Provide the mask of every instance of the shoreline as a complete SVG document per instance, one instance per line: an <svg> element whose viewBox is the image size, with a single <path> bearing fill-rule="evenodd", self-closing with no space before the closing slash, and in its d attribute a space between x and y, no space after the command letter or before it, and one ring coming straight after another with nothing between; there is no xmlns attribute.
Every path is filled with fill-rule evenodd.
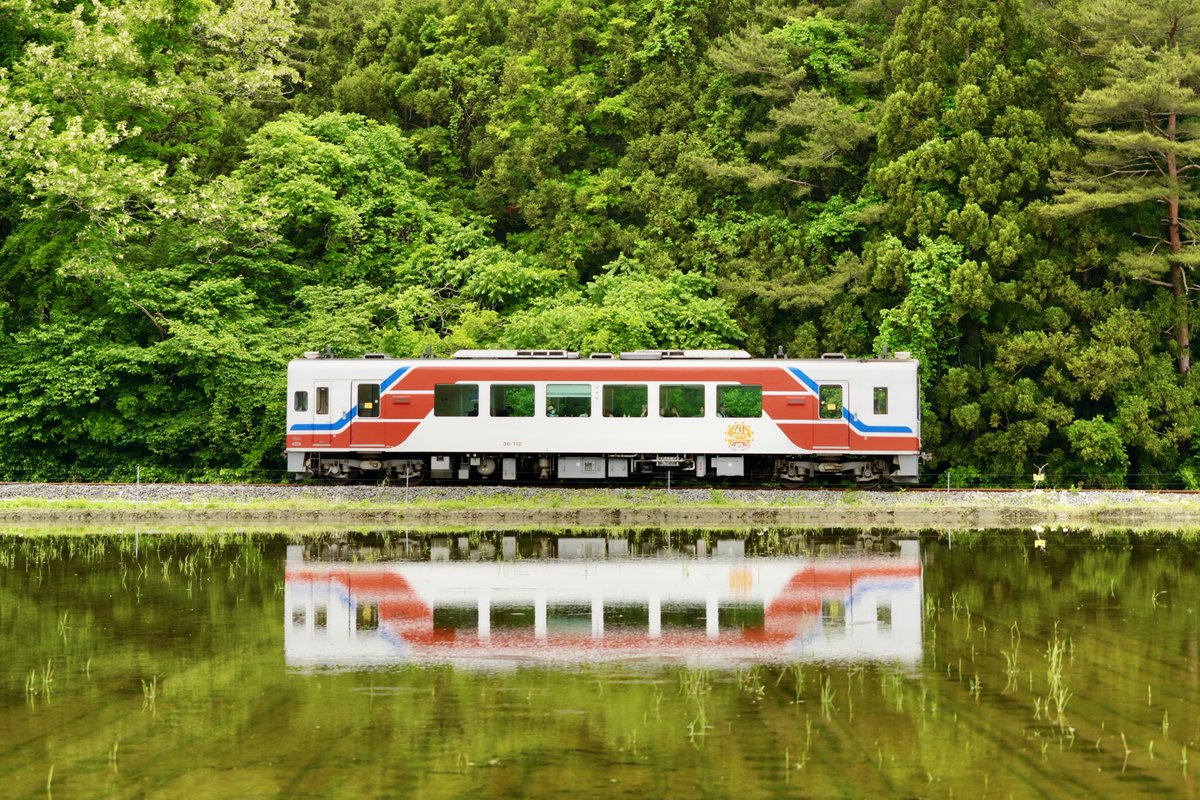
<svg viewBox="0 0 1200 800"><path fill-rule="evenodd" d="M879 491L674 489L477 486L413 487L277 485L141 484L0 484L0 532L57 527L99 529L117 526L184 526L322 530L365 527L422 530L497 528L513 530L557 528L746 528L779 527L823 529L886 528L899 530L1057 528L1181 530L1200 529L1200 495L1145 491L1034 490L1006 493L971 491Z"/></svg>

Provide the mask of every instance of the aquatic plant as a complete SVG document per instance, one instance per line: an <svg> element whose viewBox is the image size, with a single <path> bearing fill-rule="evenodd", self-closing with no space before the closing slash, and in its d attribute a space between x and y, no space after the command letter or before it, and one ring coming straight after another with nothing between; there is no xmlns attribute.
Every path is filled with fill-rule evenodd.
<svg viewBox="0 0 1200 800"><path fill-rule="evenodd" d="M706 669L688 669L680 672L680 691L693 705L693 716L687 727L689 740L694 746L698 746L698 740L702 740L707 734L709 728L706 698L712 692L711 673Z"/></svg>
<svg viewBox="0 0 1200 800"><path fill-rule="evenodd" d="M1047 678L1049 686L1049 701L1053 702L1055 712L1054 721L1062 730L1067 727L1065 711L1072 694L1065 682L1063 675L1063 658L1067 651L1069 643L1059 638L1057 621L1054 627L1053 638L1048 642L1046 654L1047 668Z"/></svg>
<svg viewBox="0 0 1200 800"><path fill-rule="evenodd" d="M750 696L755 701L762 699L765 694L765 686L762 676L762 668L758 666L740 669L735 674L735 680L739 691Z"/></svg>
<svg viewBox="0 0 1200 800"><path fill-rule="evenodd" d="M1005 669L1006 683L1003 694L1017 689L1017 680L1020 674L1019 657L1019 650L1021 638L1017 622L1014 622L1010 629L1010 636L1011 650L1000 650L1006 664Z"/></svg>
<svg viewBox="0 0 1200 800"><path fill-rule="evenodd" d="M140 680L143 690L143 700L142 711L150 711L152 716L156 716L156 704L158 684L157 675L153 675L148 683L145 679Z"/></svg>
<svg viewBox="0 0 1200 800"><path fill-rule="evenodd" d="M836 693L832 686L832 677L827 674L822 678L820 686L820 701L823 712L827 720L831 719L832 713L835 709L834 704Z"/></svg>

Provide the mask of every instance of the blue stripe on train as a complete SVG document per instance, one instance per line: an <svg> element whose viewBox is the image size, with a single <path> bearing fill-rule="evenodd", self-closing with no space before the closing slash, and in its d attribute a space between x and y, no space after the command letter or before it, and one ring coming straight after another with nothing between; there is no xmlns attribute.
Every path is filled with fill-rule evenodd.
<svg viewBox="0 0 1200 800"><path fill-rule="evenodd" d="M290 430L294 432L334 432L340 430L352 421L357 415L357 406L354 406L335 422L329 423L309 423L293 425ZM408 371L411 367L400 367L380 383L380 395L384 393Z"/></svg>
<svg viewBox="0 0 1200 800"><path fill-rule="evenodd" d="M843 406L842 413L843 417L856 430L863 433L913 433L911 427L905 426L891 426L871 425L863 422L848 409ZM815 395L819 396L819 388L816 382L799 368L792 367L787 369L807 388Z"/></svg>

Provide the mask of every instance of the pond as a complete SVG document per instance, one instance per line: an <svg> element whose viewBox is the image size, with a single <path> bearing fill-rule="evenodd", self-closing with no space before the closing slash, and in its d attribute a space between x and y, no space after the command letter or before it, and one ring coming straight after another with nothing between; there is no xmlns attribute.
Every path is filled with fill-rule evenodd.
<svg viewBox="0 0 1200 800"><path fill-rule="evenodd" d="M752 533L712 531L413 535L397 532L296 537L238 533L5 536L0 541L0 792L4 797L699 797L703 798L1195 796L1200 757L1200 540L1186 535L1009 531L925 534L765 530Z"/></svg>

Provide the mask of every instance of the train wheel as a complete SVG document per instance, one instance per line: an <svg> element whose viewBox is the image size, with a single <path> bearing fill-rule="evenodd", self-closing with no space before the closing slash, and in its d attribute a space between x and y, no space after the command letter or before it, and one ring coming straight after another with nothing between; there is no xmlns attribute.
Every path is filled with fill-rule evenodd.
<svg viewBox="0 0 1200 800"><path fill-rule="evenodd" d="M415 486L421 484L425 476L424 470L419 470L411 466L408 466L396 471L396 479L398 484L405 484L409 486Z"/></svg>

